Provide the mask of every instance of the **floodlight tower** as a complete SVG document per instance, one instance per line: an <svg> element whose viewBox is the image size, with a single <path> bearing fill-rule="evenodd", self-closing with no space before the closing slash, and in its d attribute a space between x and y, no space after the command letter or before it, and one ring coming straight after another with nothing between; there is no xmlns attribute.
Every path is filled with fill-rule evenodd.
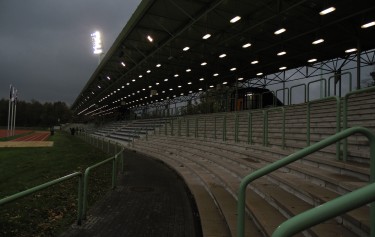
<svg viewBox="0 0 375 237"><path fill-rule="evenodd" d="M101 35L99 31L97 31L91 34L92 43L93 51L93 52L95 55L99 55L99 59L98 64L100 64L103 53L104 55L102 45Z"/></svg>

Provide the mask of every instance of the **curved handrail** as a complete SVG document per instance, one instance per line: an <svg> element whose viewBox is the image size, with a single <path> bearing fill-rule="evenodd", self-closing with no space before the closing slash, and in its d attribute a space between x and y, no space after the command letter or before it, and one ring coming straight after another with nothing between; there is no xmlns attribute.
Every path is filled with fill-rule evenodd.
<svg viewBox="0 0 375 237"><path fill-rule="evenodd" d="M353 127L340 132L333 135L324 139L323 140L303 149L296 152L286 157L257 170L243 178L240 184L238 196L238 200L237 211L238 214L237 219L237 237L244 237L245 206L246 192L247 185L251 182L276 170L302 158L332 144L333 144L355 133L361 133L367 137L369 141L370 145L370 155L371 159L370 170L370 182L373 183L375 178L375 135L368 129L361 127ZM371 232L374 232L375 232L374 221L375 223L375 205L371 205L371 218L371 227L372 225ZM375 236L375 233L374 233L370 236Z"/></svg>
<svg viewBox="0 0 375 237"><path fill-rule="evenodd" d="M375 201L375 182L352 192L339 197L335 199L311 209L304 212L295 216L284 222L273 232L272 237L283 237L292 236L301 231L342 214L367 204L371 202ZM373 231L374 226L371 226L371 231Z"/></svg>
<svg viewBox="0 0 375 237"><path fill-rule="evenodd" d="M123 163L123 155L124 147L122 147L120 151L118 153L111 157L107 159L93 165L87 168L86 169L84 173L83 182L83 192L82 203L83 201L82 208L82 219L86 219L87 205L88 183L88 178L91 170L103 165L111 161L112 161L112 188L113 190L116 186L117 165L119 157L120 157ZM122 167L123 169L123 164Z"/></svg>
<svg viewBox="0 0 375 237"><path fill-rule="evenodd" d="M31 194L42 190L54 185L73 178L78 176L78 205L77 224L80 225L81 223L83 210L82 199L83 192L82 173L80 172L75 172L70 174L56 179L45 183L34 187L15 194L4 198L0 200L0 206L7 203L11 202L23 197L27 196Z"/></svg>

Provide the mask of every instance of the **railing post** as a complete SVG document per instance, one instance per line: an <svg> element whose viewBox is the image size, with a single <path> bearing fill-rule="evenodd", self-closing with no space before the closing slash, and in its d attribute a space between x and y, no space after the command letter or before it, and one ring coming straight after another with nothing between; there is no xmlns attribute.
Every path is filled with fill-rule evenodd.
<svg viewBox="0 0 375 237"><path fill-rule="evenodd" d="M248 114L248 142L247 140L248 144L252 144L252 114L250 111Z"/></svg>
<svg viewBox="0 0 375 237"><path fill-rule="evenodd" d="M223 120L223 133L222 131L223 135L223 141L226 141L226 115L224 115Z"/></svg>
<svg viewBox="0 0 375 237"><path fill-rule="evenodd" d="M206 116L204 119L204 139L208 138L207 137L206 132Z"/></svg>
<svg viewBox="0 0 375 237"><path fill-rule="evenodd" d="M173 118L170 119L171 129L171 136L174 136L174 122Z"/></svg>
<svg viewBox="0 0 375 237"><path fill-rule="evenodd" d="M124 151L122 149L121 156L121 172L124 173L124 153L123 155Z"/></svg>
<svg viewBox="0 0 375 237"><path fill-rule="evenodd" d="M216 126L217 118L215 115L214 120L214 140L216 140L216 134L217 136L216 131Z"/></svg>
<svg viewBox="0 0 375 237"><path fill-rule="evenodd" d="M188 133L190 133L189 128L189 119L187 119L186 122L186 135L188 138L190 134Z"/></svg>
<svg viewBox="0 0 375 237"><path fill-rule="evenodd" d="M198 134L198 125L199 119L197 116L195 119L195 129L194 136L196 139L199 135Z"/></svg>
<svg viewBox="0 0 375 237"><path fill-rule="evenodd" d="M117 171L116 173L117 169L117 163L116 165L117 159L117 155L115 155L112 163L112 189L115 189L116 187L116 181L117 179L116 180Z"/></svg>
<svg viewBox="0 0 375 237"><path fill-rule="evenodd" d="M347 93L344 98L343 111L343 130L347 129L348 127L348 100L350 96L357 94L373 92L375 91L375 87L368 87L370 88L366 88L362 89ZM347 146L348 148L348 143L347 139L344 139L343 144L343 161L347 161L348 157L348 151ZM373 159L375 159L374 157Z"/></svg>
<svg viewBox="0 0 375 237"><path fill-rule="evenodd" d="M84 189L83 182L83 176L81 173L78 177L78 211L77 224L80 225L81 225L82 220L83 216L83 187Z"/></svg>
<svg viewBox="0 0 375 237"><path fill-rule="evenodd" d="M164 132L165 132L165 136L167 136L167 123L165 119L164 122L164 126L165 124L164 129L165 127Z"/></svg>
<svg viewBox="0 0 375 237"><path fill-rule="evenodd" d="M107 153L110 154L110 141L108 138L107 143Z"/></svg>
<svg viewBox="0 0 375 237"><path fill-rule="evenodd" d="M178 119L178 136L181 136L181 119Z"/></svg>
<svg viewBox="0 0 375 237"><path fill-rule="evenodd" d="M268 112L267 110L263 110L263 146L267 146L268 142Z"/></svg>
<svg viewBox="0 0 375 237"><path fill-rule="evenodd" d="M234 132L235 136L235 139L234 139L236 143L238 142L238 138L239 134L238 136L239 119L238 113L236 113L235 116L235 128L234 126L235 130L235 134Z"/></svg>
<svg viewBox="0 0 375 237"><path fill-rule="evenodd" d="M316 100L310 101L308 101L307 105L307 109L306 136L306 145L310 147L311 141L310 137L311 135L311 104L314 103L326 100L335 99L336 101L336 133L337 133L341 130L340 127L341 123L340 119L341 111L341 105L340 98L335 96L330 96L332 97L328 97ZM336 144L336 160L340 160L340 142L339 140ZM344 143L345 141L347 139L344 139ZM345 153L345 149L344 148L344 152ZM344 157L345 157L345 155L344 153Z"/></svg>

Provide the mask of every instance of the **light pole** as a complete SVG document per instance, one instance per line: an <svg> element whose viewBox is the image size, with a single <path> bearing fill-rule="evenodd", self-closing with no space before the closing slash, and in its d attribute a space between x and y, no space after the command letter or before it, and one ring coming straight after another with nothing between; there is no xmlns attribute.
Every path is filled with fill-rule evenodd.
<svg viewBox="0 0 375 237"><path fill-rule="evenodd" d="M103 53L104 55L102 46L101 33L99 31L95 31L95 32L91 34L92 43L93 51L93 52L95 55L99 55L99 59L98 64L100 64Z"/></svg>

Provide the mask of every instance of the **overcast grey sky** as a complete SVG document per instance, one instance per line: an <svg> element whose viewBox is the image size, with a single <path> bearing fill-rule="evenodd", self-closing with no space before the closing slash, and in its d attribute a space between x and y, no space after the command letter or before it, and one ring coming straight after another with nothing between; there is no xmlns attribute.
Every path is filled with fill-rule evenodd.
<svg viewBox="0 0 375 237"><path fill-rule="evenodd" d="M84 86L98 65L98 58L92 54L90 34L96 30L101 30L104 43L104 51L107 51L123 28L139 4L141 0L31 0L0 0L0 98L8 98L10 83L17 88L19 99L29 101L33 99L43 102L63 101L72 104L78 94Z"/></svg>

